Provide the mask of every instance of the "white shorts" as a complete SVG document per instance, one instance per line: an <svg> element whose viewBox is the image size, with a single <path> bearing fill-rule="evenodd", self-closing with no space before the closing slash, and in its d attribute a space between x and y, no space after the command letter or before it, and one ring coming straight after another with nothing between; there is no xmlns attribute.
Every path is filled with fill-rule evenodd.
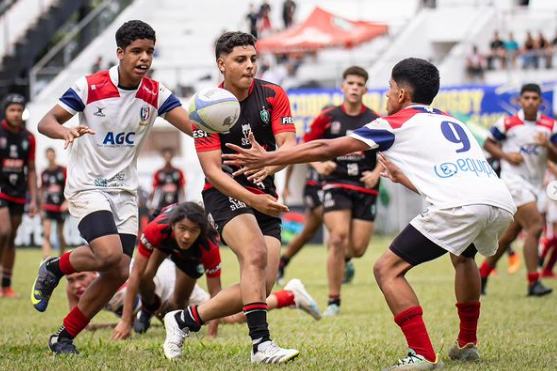
<svg viewBox="0 0 557 371"><path fill-rule="evenodd" d="M546 222L552 224L557 222L557 201L548 198L546 210Z"/></svg>
<svg viewBox="0 0 557 371"><path fill-rule="evenodd" d="M195 284L194 288L190 296L188 303L188 305L199 305L203 303L209 301L210 297L209 293L207 292L197 284Z"/></svg>
<svg viewBox="0 0 557 371"><path fill-rule="evenodd" d="M494 255L497 250L499 236L503 234L513 220L513 216L510 212L494 206L482 204L475 204L445 209L429 208L423 213L414 218L410 223L415 228L426 237L440 247L454 254L459 256L473 243L480 254L487 256Z"/></svg>
<svg viewBox="0 0 557 371"><path fill-rule="evenodd" d="M538 204L538 208L540 207L539 202L540 196L544 190L538 189L531 184L522 179L518 180L513 178L511 182L511 180L505 182L510 193L517 207L517 208L527 204L533 202Z"/></svg>
<svg viewBox="0 0 557 371"><path fill-rule="evenodd" d="M137 235L138 233L138 207L136 195L125 191L118 190L112 191L96 189L92 190L81 191L73 194L67 198L69 211L72 216L77 219L78 224L86 216L94 212L103 210L110 211L113 215L116 226L119 233Z"/></svg>
<svg viewBox="0 0 557 371"><path fill-rule="evenodd" d="M168 302L174 293L176 281L176 265L169 259L164 259L158 270L154 280L156 288L155 291L157 295L161 298L163 302ZM189 299L188 305L198 305L207 301L210 299L210 295L197 284L195 284Z"/></svg>

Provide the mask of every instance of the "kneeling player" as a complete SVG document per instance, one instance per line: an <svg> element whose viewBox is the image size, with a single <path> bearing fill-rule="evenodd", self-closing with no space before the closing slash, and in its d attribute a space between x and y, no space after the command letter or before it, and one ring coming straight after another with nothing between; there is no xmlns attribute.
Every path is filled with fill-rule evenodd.
<svg viewBox="0 0 557 371"><path fill-rule="evenodd" d="M220 272L221 262L216 232L210 225L204 209L194 202L186 202L166 207L161 214L148 224L141 237L138 249L139 253L135 259L128 283L122 318L114 333L113 338L122 339L129 336L132 325L137 333L144 333L149 328L151 319L163 304L163 299L156 292L156 285L154 279L163 261L169 256L176 265L176 282L173 294L167 305L167 310L184 309L197 280L205 273L207 278L207 287L212 298L221 290ZM139 291L141 298L141 308L134 323L133 318L134 301Z"/></svg>

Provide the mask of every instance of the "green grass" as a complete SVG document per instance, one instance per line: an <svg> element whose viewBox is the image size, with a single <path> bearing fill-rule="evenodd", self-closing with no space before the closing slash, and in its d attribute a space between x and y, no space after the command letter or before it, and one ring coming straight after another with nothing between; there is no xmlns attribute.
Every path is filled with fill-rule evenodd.
<svg viewBox="0 0 557 371"><path fill-rule="evenodd" d="M268 315L272 336L280 345L300 349L300 356L288 365L252 366L249 362L250 343L246 325L220 326L220 336L215 340L203 339L205 331L185 341L183 358L174 362L166 361L162 352L164 330L158 323L146 334L125 342L110 342L111 329L82 333L75 341L81 356L56 357L49 352L47 346L48 336L59 327L68 310L64 295L64 283L56 290L46 313L38 313L32 307L28 297L40 257L39 250L18 250L14 288L24 296L19 300L0 299L0 370L119 370L249 370L253 369L324 370L378 370L392 364L406 353L405 341L374 281L372 270L373 263L390 242L390 238L376 237L365 257L356 261L356 277L352 284L344 286L342 312L339 317L317 321L299 311L288 309L273 311ZM458 332L458 322L453 291L453 272L448 256L419 267L409 274L409 280L420 298L429 332L436 350L444 361L447 370L557 370L557 298L555 294L542 298L526 298L525 270L510 277L506 272L506 260L499 265L499 274L491 279L487 298L483 300L479 331L481 363L466 364L450 361L446 355ZM324 311L327 293L325 268L326 254L324 248L312 246L304 249L292 262L287 271L287 278L301 278ZM224 286L238 281L238 266L231 251L225 248L222 252L224 264ZM116 318L109 313L101 313L93 323L116 322ZM547 285L557 289L557 281L546 281Z"/></svg>

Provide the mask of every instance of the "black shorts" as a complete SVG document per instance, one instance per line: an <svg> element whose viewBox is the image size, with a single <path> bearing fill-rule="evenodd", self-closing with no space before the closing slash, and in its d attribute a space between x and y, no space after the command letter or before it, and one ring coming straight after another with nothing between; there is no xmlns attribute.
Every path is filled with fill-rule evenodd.
<svg viewBox="0 0 557 371"><path fill-rule="evenodd" d="M64 214L65 213L46 210L45 209L44 214L45 219L53 220L60 223L64 221Z"/></svg>
<svg viewBox="0 0 557 371"><path fill-rule="evenodd" d="M358 219L373 222L375 219L377 213L376 196L371 194L354 190L342 188L331 188L324 191L324 213L335 211L348 209L352 211L352 219Z"/></svg>
<svg viewBox="0 0 557 371"><path fill-rule="evenodd" d="M416 266L422 263L436 259L448 252L448 251L437 245L426 237L410 224L408 224L404 230L394 239L390 246L391 251L405 261L413 266ZM473 243L460 255L467 258L474 258L477 252L477 250Z"/></svg>
<svg viewBox="0 0 557 371"><path fill-rule="evenodd" d="M244 202L233 199L223 194L215 188L211 188L202 192L205 208L221 237L221 241L226 244L222 235L223 229L228 222L238 215L246 214L250 214L254 215L261 231L264 236L271 236L281 241L281 218L270 216L262 213L248 206Z"/></svg>
<svg viewBox="0 0 557 371"><path fill-rule="evenodd" d="M187 260L181 259L171 254L170 258L175 264L178 269L179 269L188 276L195 279L199 279L205 272L204 266L201 262L197 262L192 260Z"/></svg>
<svg viewBox="0 0 557 371"><path fill-rule="evenodd" d="M11 216L19 216L23 215L25 206L24 204L20 204L7 200L0 198L0 208L7 207L9 208L9 212Z"/></svg>
<svg viewBox="0 0 557 371"><path fill-rule="evenodd" d="M305 185L303 194L305 207L311 210L314 210L322 205L323 189L319 186L311 185Z"/></svg>

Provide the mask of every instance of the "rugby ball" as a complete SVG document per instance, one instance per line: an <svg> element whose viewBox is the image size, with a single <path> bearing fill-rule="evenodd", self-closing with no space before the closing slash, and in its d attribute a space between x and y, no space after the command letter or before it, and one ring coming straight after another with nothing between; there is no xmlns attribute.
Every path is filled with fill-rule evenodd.
<svg viewBox="0 0 557 371"><path fill-rule="evenodd" d="M195 126L207 133L221 133L228 132L238 120L240 113L240 105L236 97L231 92L220 88L212 87L203 89L196 93L191 99L189 107L189 115Z"/></svg>

